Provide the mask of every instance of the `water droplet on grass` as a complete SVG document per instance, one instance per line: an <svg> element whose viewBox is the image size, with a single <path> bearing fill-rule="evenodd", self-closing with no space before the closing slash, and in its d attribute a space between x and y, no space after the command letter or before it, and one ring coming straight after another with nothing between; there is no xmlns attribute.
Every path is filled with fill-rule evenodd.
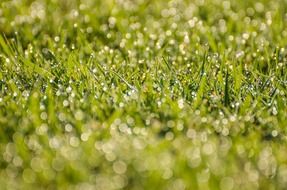
<svg viewBox="0 0 287 190"><path fill-rule="evenodd" d="M125 162L121 161L117 161L113 163L113 169L115 173L120 174L124 174L126 172L127 168L127 166Z"/></svg>

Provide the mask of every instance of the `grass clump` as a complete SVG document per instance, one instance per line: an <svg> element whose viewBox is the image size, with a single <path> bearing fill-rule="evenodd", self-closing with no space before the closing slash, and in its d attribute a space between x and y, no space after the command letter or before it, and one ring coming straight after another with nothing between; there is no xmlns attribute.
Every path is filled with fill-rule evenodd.
<svg viewBox="0 0 287 190"><path fill-rule="evenodd" d="M287 53L286 0L235 1L207 0L186 1L182 0L134 1L110 0L104 1L82 0L64 1L32 0L14 1L3 0L0 5L0 187L4 189L132 189L136 190L147 189L212 189L284 189L287 185L287 150L286 146L287 108L287 76L286 67Z"/></svg>

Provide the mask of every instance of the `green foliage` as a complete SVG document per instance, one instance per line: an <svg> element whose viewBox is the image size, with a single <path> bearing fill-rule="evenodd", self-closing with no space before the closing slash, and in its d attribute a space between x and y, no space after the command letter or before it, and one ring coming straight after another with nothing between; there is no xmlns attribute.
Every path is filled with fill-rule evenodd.
<svg viewBox="0 0 287 190"><path fill-rule="evenodd" d="M183 0L107 0L103 1L97 0L1 0L0 6L0 189L95 189L100 190L123 189L133 190L154 189L182 190L197 189L207 190L256 189L285 189L287 185L287 129L287 50L287 0L238 1L206 0L187 1Z"/></svg>

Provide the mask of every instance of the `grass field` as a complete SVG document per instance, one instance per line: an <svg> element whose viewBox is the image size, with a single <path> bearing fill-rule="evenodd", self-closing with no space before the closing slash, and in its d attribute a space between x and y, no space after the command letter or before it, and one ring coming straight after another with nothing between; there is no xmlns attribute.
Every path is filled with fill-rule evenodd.
<svg viewBox="0 0 287 190"><path fill-rule="evenodd" d="M244 1L200 0L50 0L0 0L0 189L45 189L114 190L118 189L135 190L265 190L286 189L287 183L287 0L248 0Z"/></svg>

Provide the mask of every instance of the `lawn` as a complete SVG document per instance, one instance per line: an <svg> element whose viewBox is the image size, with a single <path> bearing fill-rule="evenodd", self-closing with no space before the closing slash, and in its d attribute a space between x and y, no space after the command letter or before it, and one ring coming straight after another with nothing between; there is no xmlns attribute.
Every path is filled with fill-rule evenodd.
<svg viewBox="0 0 287 190"><path fill-rule="evenodd" d="M287 0L249 0L243 1L227 0L33 0L1 0L0 5L0 190L28 189L111 190L121 189L132 190L262 190L286 189L287 183Z"/></svg>

